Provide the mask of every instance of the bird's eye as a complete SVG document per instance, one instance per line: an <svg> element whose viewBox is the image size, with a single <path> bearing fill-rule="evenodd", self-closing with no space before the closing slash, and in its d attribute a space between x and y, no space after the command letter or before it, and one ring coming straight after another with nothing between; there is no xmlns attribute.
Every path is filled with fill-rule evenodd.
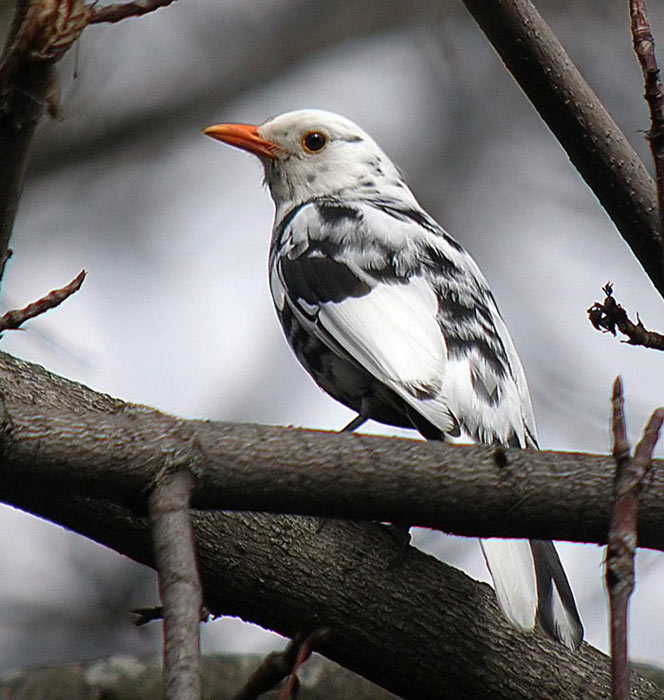
<svg viewBox="0 0 664 700"><path fill-rule="evenodd" d="M310 153L316 153L323 149L327 142L327 138L323 133L316 131L312 131L305 135L302 140L302 145L305 150Z"/></svg>

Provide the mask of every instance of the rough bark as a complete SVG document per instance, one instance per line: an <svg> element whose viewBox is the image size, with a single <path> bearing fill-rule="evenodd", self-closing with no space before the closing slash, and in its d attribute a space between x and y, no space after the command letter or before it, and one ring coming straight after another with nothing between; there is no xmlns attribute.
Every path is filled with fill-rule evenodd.
<svg viewBox="0 0 664 700"><path fill-rule="evenodd" d="M316 518L242 513L196 512L193 518L206 605L213 613L235 615L287 636L324 626L331 629L330 641L319 649L324 655L405 698L463 700L472 698L566 700L610 698L609 659L587 644L576 654L536 632L525 636L512 628L501 616L490 588L410 547L404 552L384 527L368 523L328 520L323 528ZM65 496L35 488L12 495L9 502L73 529L140 562L153 565L149 526L147 521L112 503ZM631 698L664 698L664 692L633 674Z"/></svg>
<svg viewBox="0 0 664 700"><path fill-rule="evenodd" d="M496 451L492 447L448 445L411 440L348 435L254 425L182 420L143 406L128 404L46 372L43 368L0 353L0 456L0 499L8 485L28 492L37 484L62 493L108 498L133 508L143 508L146 495L165 470L189 470L195 478L191 500L195 508L256 510L410 523L465 535L486 536L524 536L605 543L611 515L614 462L609 456L529 450ZM664 550L664 472L659 461L655 465L653 481L641 496L639 523L640 546Z"/></svg>
<svg viewBox="0 0 664 700"><path fill-rule="evenodd" d="M383 526L338 520L322 522L315 518L245 513L194 512L193 521L206 605L213 613L236 615L288 636L328 626L333 634L321 650L327 657L406 698L534 698L610 698L609 660L586 643L577 655L537 633L524 635L511 628L498 611L491 588L411 548L403 550ZM181 428L182 423L144 407L132 406L50 374L36 366L2 355L0 378L3 394L3 409L0 496L7 503L57 522L150 566L154 565L148 517L137 515L145 505L144 488L145 470L159 469L164 462L152 466L143 442L160 444L170 464L180 469L188 462L188 442L179 442L173 430L164 430L164 419ZM306 454L313 459L318 452L333 456L332 443L322 450L314 447L328 440L343 446L344 437L284 430L247 433L250 426L238 426L242 465L257 465L263 445L274 449L284 439L283 449L290 453L289 435L304 435L313 442ZM156 420L151 433L138 431L128 444L108 434L105 427L110 417L137 424L150 415ZM347 436L347 445L375 444L380 462L386 463L391 450L405 444L404 460L426 446L414 442L383 439L357 440ZM111 445L116 458L98 461L90 442L79 441L81 424L93 429L96 416L100 441ZM641 678L632 678L633 698L664 698L663 693ZM127 487L115 489L125 481L134 489L134 511L101 499L111 497L128 502ZM16 461L15 447L23 441L37 450L22 462ZM58 434L58 452L41 451L51 430ZM26 425L15 409L22 404L33 413ZM76 470L89 469L87 478L80 474L64 487L68 467L74 476ZM226 425L220 443L233 443L233 427ZM273 474L260 490L265 495L279 483ZM68 450L77 455L69 466L61 460ZM348 453L341 449L334 462L341 467ZM114 477L101 488L99 481L106 470ZM29 424L41 426L27 436L21 433ZM98 500L79 496L87 487ZM553 495L547 491L548 515ZM339 492L335 501L350 500ZM610 491L612 468L606 474ZM392 474L401 483L394 463ZM74 408L79 422L71 420Z"/></svg>

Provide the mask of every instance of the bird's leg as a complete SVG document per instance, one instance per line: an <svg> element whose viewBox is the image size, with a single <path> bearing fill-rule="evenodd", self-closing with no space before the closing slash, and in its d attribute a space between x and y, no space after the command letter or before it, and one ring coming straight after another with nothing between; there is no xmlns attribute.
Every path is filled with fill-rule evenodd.
<svg viewBox="0 0 664 700"><path fill-rule="evenodd" d="M362 415L363 414L358 414L355 418L350 421L346 426L339 431L339 432L343 433L348 432L353 432L367 421L367 417Z"/></svg>

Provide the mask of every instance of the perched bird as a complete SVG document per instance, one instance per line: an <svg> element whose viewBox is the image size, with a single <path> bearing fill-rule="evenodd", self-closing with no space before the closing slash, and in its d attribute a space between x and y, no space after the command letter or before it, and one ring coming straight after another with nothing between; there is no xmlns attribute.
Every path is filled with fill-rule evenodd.
<svg viewBox="0 0 664 700"><path fill-rule="evenodd" d="M359 414L345 429L353 430L367 419L416 429L427 439L457 439L516 447L537 446L534 418L525 375L511 339L486 280L469 254L420 206L395 165L368 134L346 118L319 109L284 113L260 125L221 124L205 128L204 134L259 156L276 210L269 255L270 290L284 332L299 361L323 390ZM503 613L518 629L531 630L537 623L571 649L580 646L583 630L570 587L552 542L492 539L480 541Z"/></svg>

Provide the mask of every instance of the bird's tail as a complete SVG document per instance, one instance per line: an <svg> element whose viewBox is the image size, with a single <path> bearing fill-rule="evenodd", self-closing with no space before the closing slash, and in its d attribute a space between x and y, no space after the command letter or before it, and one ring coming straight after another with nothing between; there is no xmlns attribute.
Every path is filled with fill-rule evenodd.
<svg viewBox="0 0 664 700"><path fill-rule="evenodd" d="M552 636L571 649L579 648L583 635L583 629L569 584L558 555L552 542L541 540L514 540L490 539L480 541L487 565L493 580L498 602L508 620L517 628L524 631L532 630L537 623Z"/></svg>

